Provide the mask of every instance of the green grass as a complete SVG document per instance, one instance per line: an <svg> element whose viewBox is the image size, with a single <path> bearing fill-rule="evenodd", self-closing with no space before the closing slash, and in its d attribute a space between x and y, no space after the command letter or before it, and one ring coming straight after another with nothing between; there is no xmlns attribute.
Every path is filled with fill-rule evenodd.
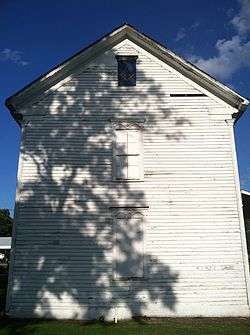
<svg viewBox="0 0 250 335"><path fill-rule="evenodd" d="M72 321L54 321L32 320L18 320L4 319L0 320L0 335L81 335L95 335L99 334L106 335L140 335L138 334L147 335L211 335L250 335L250 319L246 318L225 318L221 319L211 318L178 318L176 319L172 319L141 321L121 321L117 324L111 323L103 323L99 322L88 323Z"/></svg>

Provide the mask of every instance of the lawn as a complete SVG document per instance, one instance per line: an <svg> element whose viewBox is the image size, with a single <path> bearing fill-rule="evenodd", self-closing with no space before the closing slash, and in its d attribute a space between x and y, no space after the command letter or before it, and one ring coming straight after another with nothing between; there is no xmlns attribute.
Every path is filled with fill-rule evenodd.
<svg viewBox="0 0 250 335"><path fill-rule="evenodd" d="M213 335L250 335L250 319L246 318L224 318L220 319L212 318L179 318L177 319L172 319L140 321L121 321L117 324L111 323L104 323L98 322L88 323L72 321L53 321L31 320L20 320L0 319L0 335L74 335L95 335L99 334L106 335L140 335L138 334L147 335Z"/></svg>

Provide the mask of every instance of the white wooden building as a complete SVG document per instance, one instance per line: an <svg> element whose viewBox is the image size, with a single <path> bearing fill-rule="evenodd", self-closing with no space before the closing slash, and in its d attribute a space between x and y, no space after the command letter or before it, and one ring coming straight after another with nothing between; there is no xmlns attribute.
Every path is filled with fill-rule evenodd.
<svg viewBox="0 0 250 335"><path fill-rule="evenodd" d="M7 254L11 248L11 237L0 237L0 278L3 271L4 272L8 272L6 271L7 267ZM0 304L1 306L1 301ZM1 281L1 277L0 279ZM3 269L5 270L2 270ZM4 275L5 277L5 274Z"/></svg>
<svg viewBox="0 0 250 335"><path fill-rule="evenodd" d="M4 259L4 255L5 257L4 251L12 249L11 248L11 237L1 237L0 235L0 264L1 266L1 261L5 260Z"/></svg>
<svg viewBox="0 0 250 335"><path fill-rule="evenodd" d="M7 250L11 249L11 237L0 237L0 250Z"/></svg>
<svg viewBox="0 0 250 335"><path fill-rule="evenodd" d="M22 130L10 275L6 310L11 317L33 317L89 319L104 317L109 320L129 318L134 315L162 316L249 316L249 270L233 128L235 122L247 108L249 101L129 25L125 24L48 72L8 99L6 104Z"/></svg>

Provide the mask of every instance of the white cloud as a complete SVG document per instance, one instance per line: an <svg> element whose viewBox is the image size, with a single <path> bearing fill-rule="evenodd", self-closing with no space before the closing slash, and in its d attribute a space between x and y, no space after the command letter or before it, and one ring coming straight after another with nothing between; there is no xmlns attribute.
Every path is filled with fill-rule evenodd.
<svg viewBox="0 0 250 335"><path fill-rule="evenodd" d="M239 14L232 18L231 22L240 35L242 35L247 34L250 30L250 1L248 0L239 0L241 7Z"/></svg>
<svg viewBox="0 0 250 335"><path fill-rule="evenodd" d="M241 4L241 8L239 13L229 22L233 24L238 34L227 40L226 39L218 40L215 45L215 49L217 50L217 55L206 59L199 56L193 55L189 58L189 60L204 71L221 80L225 80L231 77L235 72L241 68L246 67L250 67L250 40L247 39L247 34L250 30L250 0L238 0Z"/></svg>
<svg viewBox="0 0 250 335"><path fill-rule="evenodd" d="M22 52L6 48L1 51L0 52L0 60L3 61L9 61L14 63L18 65L24 66L28 65L28 62L22 59Z"/></svg>
<svg viewBox="0 0 250 335"><path fill-rule="evenodd" d="M215 46L218 52L217 56L212 57L207 59L197 56L191 56L189 60L198 67L202 69L206 72L219 79L224 80L230 78L236 71L242 67L246 66L250 66L250 41L244 43L241 39L240 36L236 35L230 40L218 40Z"/></svg>
<svg viewBox="0 0 250 335"><path fill-rule="evenodd" d="M186 32L184 28L180 28L178 32L177 33L175 40L176 42L177 40L177 42L181 40L186 36Z"/></svg>

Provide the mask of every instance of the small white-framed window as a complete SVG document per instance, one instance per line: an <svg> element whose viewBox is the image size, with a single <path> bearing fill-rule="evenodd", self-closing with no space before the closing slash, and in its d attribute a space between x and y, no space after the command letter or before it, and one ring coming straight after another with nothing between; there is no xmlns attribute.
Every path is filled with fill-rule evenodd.
<svg viewBox="0 0 250 335"><path fill-rule="evenodd" d="M115 127L114 131L113 154L113 180L120 181L139 181L143 180L144 175L143 170L143 138L142 129L133 127L132 125L127 129L121 126Z"/></svg>
<svg viewBox="0 0 250 335"><path fill-rule="evenodd" d="M140 278L144 277L144 215L140 212L136 210L130 209L126 209L122 210L119 210L113 214L113 273L114 279L133 279Z"/></svg>

